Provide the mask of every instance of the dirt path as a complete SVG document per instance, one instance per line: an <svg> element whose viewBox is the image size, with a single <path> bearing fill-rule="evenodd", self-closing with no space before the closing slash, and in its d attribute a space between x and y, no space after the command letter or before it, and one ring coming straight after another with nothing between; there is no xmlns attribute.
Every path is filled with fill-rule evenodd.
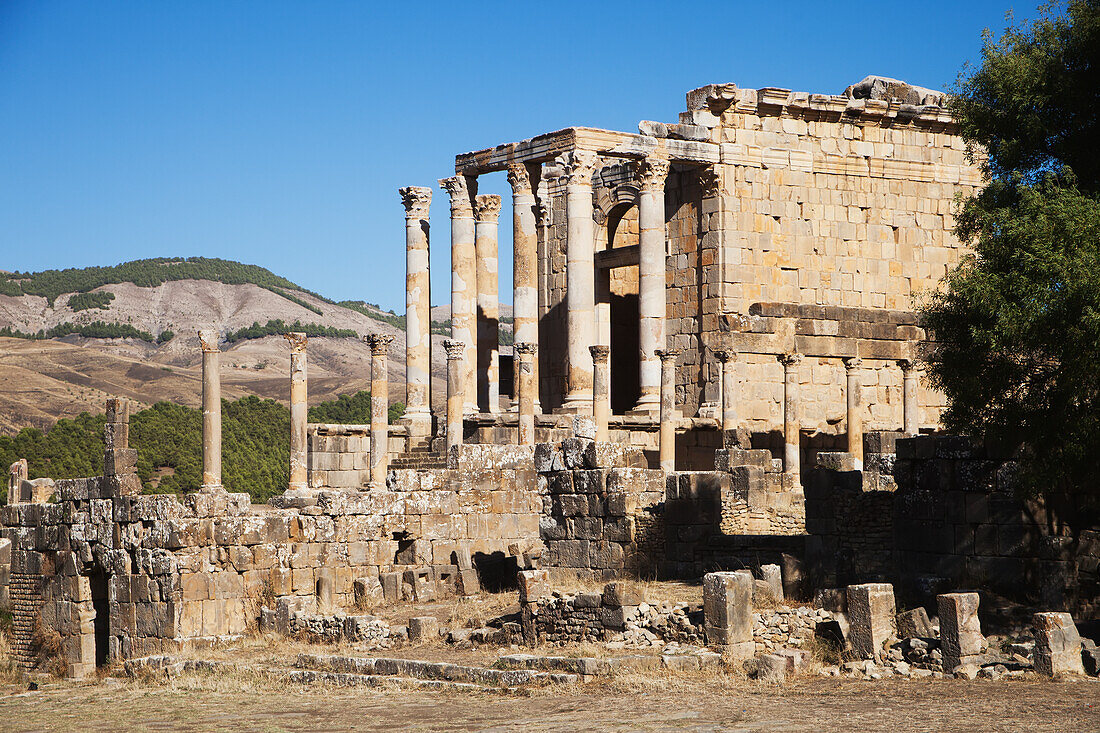
<svg viewBox="0 0 1100 733"><path fill-rule="evenodd" d="M1100 731L1100 683L1089 681L1049 682L879 681L875 683L819 679L799 681L782 688L737 680L672 680L667 688L635 693L596 685L579 688L535 691L530 697L481 694L425 693L252 685L248 681L197 676L166 683L121 683L90 685L51 684L36 692L5 692L0 699L0 729L7 731L106 730L181 731L224 730L257 731L579 731L891 731Z"/></svg>

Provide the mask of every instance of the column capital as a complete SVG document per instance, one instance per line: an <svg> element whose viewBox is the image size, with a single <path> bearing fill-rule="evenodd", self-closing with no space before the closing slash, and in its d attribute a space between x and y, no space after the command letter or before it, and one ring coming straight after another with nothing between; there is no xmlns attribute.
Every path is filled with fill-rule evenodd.
<svg viewBox="0 0 1100 733"><path fill-rule="evenodd" d="M219 353L219 343L218 332L213 329L199 329L198 336L202 352L207 353Z"/></svg>
<svg viewBox="0 0 1100 733"><path fill-rule="evenodd" d="M474 208L477 221L497 222L501 209L501 196L493 194L483 194L475 197Z"/></svg>
<svg viewBox="0 0 1100 733"><path fill-rule="evenodd" d="M471 218L473 214L467 179L463 174L447 178L439 179L439 185L449 194L452 218Z"/></svg>
<svg viewBox="0 0 1100 733"><path fill-rule="evenodd" d="M444 339L443 344L446 351L447 359L449 361L462 359L464 355L465 344L462 340L448 339Z"/></svg>
<svg viewBox="0 0 1100 733"><path fill-rule="evenodd" d="M793 352L777 355L777 360L786 367L793 367L800 363L804 357L801 353Z"/></svg>
<svg viewBox="0 0 1100 733"><path fill-rule="evenodd" d="M537 344L532 342L519 342L513 344L513 351L517 353L527 355L527 354L534 355L537 351Z"/></svg>
<svg viewBox="0 0 1100 733"><path fill-rule="evenodd" d="M862 359L858 357L844 357L842 360L846 370L851 371L862 367Z"/></svg>
<svg viewBox="0 0 1100 733"><path fill-rule="evenodd" d="M290 332L284 334L284 338L288 341L291 347L292 353L303 353L306 351L307 341L307 334L300 332Z"/></svg>
<svg viewBox="0 0 1100 733"><path fill-rule="evenodd" d="M411 186L407 187L399 188L398 191L405 209L407 219L423 219L428 217L430 204L432 197L432 189L425 187Z"/></svg>
<svg viewBox="0 0 1100 733"><path fill-rule="evenodd" d="M725 363L736 360L737 352L730 349L714 349L713 353L718 362Z"/></svg>
<svg viewBox="0 0 1100 733"><path fill-rule="evenodd" d="M663 191L666 179L669 172L670 162L666 154L653 152L635 163L635 176L639 186L644 191Z"/></svg>
<svg viewBox="0 0 1100 733"><path fill-rule="evenodd" d="M513 161L508 164L507 175L508 182L512 188L515 195L528 194L533 195L533 189L530 174L526 165L517 161Z"/></svg>
<svg viewBox="0 0 1100 733"><path fill-rule="evenodd" d="M922 370L924 366L921 361L913 359L900 359L896 361L899 367L900 367L904 374L908 374Z"/></svg>
<svg viewBox="0 0 1100 733"><path fill-rule="evenodd" d="M589 348L594 363L605 363L609 359L610 351L610 347L606 345L590 345Z"/></svg>
<svg viewBox="0 0 1100 733"><path fill-rule="evenodd" d="M721 194L723 186L723 177L719 169L714 164L700 170L699 176L704 196L708 198L717 196Z"/></svg>
<svg viewBox="0 0 1100 733"><path fill-rule="evenodd" d="M574 186L592 186L591 179L597 167L598 160L595 151L585 150L572 150L560 158L567 180L567 185Z"/></svg>
<svg viewBox="0 0 1100 733"><path fill-rule="evenodd" d="M388 346L395 339L392 335L376 333L366 335L363 340L369 344L371 350L372 356L378 356L385 355L388 351Z"/></svg>
<svg viewBox="0 0 1100 733"><path fill-rule="evenodd" d="M653 352L660 358L663 363L675 362L676 358L683 352L679 349L658 349Z"/></svg>

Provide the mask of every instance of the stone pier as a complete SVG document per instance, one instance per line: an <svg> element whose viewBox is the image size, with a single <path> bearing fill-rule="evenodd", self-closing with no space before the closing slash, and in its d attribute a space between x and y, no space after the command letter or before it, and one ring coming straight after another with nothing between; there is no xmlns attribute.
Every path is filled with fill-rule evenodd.
<svg viewBox="0 0 1100 733"><path fill-rule="evenodd" d="M583 413L589 410L592 384L591 357L586 348L595 341L594 280L594 234L592 180L597 164L596 152L588 150L575 150L564 157L563 163L567 178L566 189L567 244L566 259L566 282L567 358L568 368L563 409L568 412Z"/></svg>
<svg viewBox="0 0 1100 733"><path fill-rule="evenodd" d="M800 481L800 423L798 411L798 394L799 380L798 367L804 356L798 353L787 353L777 357L784 369L783 410L784 452L784 471L791 485L787 488L796 488Z"/></svg>
<svg viewBox="0 0 1100 733"><path fill-rule="evenodd" d="M388 412L389 405L387 360L389 344L393 341L393 336L382 334L370 334L365 339L371 348L371 402L370 483L372 488L384 488L388 467L388 443L389 439Z"/></svg>
<svg viewBox="0 0 1100 733"><path fill-rule="evenodd" d="M406 225L406 407L402 422L407 426L411 443L421 443L431 434L430 378L431 368L431 332L429 252L429 211L432 195L431 189L424 187L406 187L398 190L405 208Z"/></svg>
<svg viewBox="0 0 1100 733"><path fill-rule="evenodd" d="M659 408L661 384L661 365L657 350L666 348L665 326L666 320L666 273L664 188L669 169L669 158L652 153L642 160L637 167L639 232L639 302L640 396L636 407L637 411L654 412Z"/></svg>
<svg viewBox="0 0 1100 733"><path fill-rule="evenodd" d="M847 409L846 414L847 450L853 460L853 470L863 471L863 437L862 414L862 385L860 371L863 361L857 357L849 357L843 359L846 372L846 399Z"/></svg>
<svg viewBox="0 0 1100 733"><path fill-rule="evenodd" d="M917 361L910 359L902 359L897 362L903 373L903 432L908 435L919 435L918 374L920 366Z"/></svg>
<svg viewBox="0 0 1100 733"><path fill-rule="evenodd" d="M596 427L596 441L605 442L609 441L609 432L608 427L610 408L610 382L609 363L610 347L605 345L591 345L589 349L593 362L593 375L592 412Z"/></svg>
<svg viewBox="0 0 1100 733"><path fill-rule="evenodd" d="M535 437L535 426L534 421L535 409L534 405L537 394L534 365L537 348L536 344L528 342L515 342L513 348L513 352L515 356L515 364L514 371L517 384L516 391L518 412L517 445L533 445Z"/></svg>
<svg viewBox="0 0 1100 733"><path fill-rule="evenodd" d="M203 329L198 332L202 354L202 477L201 490L209 490L221 488L222 438L218 332L212 329Z"/></svg>
<svg viewBox="0 0 1100 733"><path fill-rule="evenodd" d="M734 659L745 659L753 656L755 649L753 638L753 614L752 601L754 578L749 570L709 573L703 577L703 598L705 630L708 644Z"/></svg>
<svg viewBox="0 0 1100 733"><path fill-rule="evenodd" d="M725 349L719 349L714 352L715 357L721 366L721 370L719 383L720 391L719 405L722 434L722 444L724 448L735 447L738 441L736 436L737 426L737 409L736 376L734 372L733 364L736 357L736 352Z"/></svg>
<svg viewBox="0 0 1100 733"><path fill-rule="evenodd" d="M291 332L284 335L291 347L291 383L290 406L290 455L289 490L302 492L308 488L308 482L307 428L308 416L307 376L306 357L307 337L305 333Z"/></svg>
<svg viewBox="0 0 1100 733"><path fill-rule="evenodd" d="M475 223L468 178L461 174L438 181L450 196L451 217L451 337L453 341L463 343L465 351L463 357L465 365L476 365L476 330L475 314L477 294L476 271ZM463 392L464 398L463 411L469 413L477 413L477 370L471 367L464 376Z"/></svg>
<svg viewBox="0 0 1100 733"><path fill-rule="evenodd" d="M539 181L540 165L530 166L516 162L509 165L507 176L513 192L513 342L538 345L538 234L536 216L536 200L532 181ZM538 394L538 359L534 357L532 361L533 381L536 390L534 404L535 411L540 411L540 402ZM518 387L513 392L518 395Z"/></svg>
<svg viewBox="0 0 1100 733"><path fill-rule="evenodd" d="M500 412L499 365L499 296L498 273L498 223L502 198L498 195L478 195L475 200L475 232L477 306L477 402L481 412L496 413Z"/></svg>
<svg viewBox="0 0 1100 733"><path fill-rule="evenodd" d="M675 446L677 417L675 383L677 358L681 352L675 349L658 349L656 353L660 360L661 370L659 447L659 460L661 470L668 472L675 471Z"/></svg>
<svg viewBox="0 0 1100 733"><path fill-rule="evenodd" d="M961 665L975 662L977 655L982 654L984 638L981 631L978 613L979 601L979 593L950 593L937 595L937 607L940 623L940 630L943 671L950 674Z"/></svg>
<svg viewBox="0 0 1100 733"><path fill-rule="evenodd" d="M462 341L448 339L443 342L447 357L447 392L446 415L446 439L448 449L463 444L464 388L466 383L465 374L465 345Z"/></svg>

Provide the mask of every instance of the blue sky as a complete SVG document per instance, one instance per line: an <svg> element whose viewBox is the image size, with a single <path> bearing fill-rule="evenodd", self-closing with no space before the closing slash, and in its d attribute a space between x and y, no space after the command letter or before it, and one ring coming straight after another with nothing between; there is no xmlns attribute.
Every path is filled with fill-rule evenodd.
<svg viewBox="0 0 1100 733"><path fill-rule="evenodd" d="M433 304L449 300L449 208L435 180L453 173L453 155L577 124L633 131L641 119L675 122L688 90L714 81L835 93L872 72L939 89L953 83L964 61L977 61L982 28L1001 29L1010 7L1019 19L1035 17L1035 3L985 2L548 2L544 3L444 2L148 2L0 0L0 269L26 270L110 264L153 255L205 255L256 263L334 299L361 299L404 311L404 226L398 186L432 185ZM510 192L503 174L482 178L479 192L505 195L501 232L501 299L510 302Z"/></svg>

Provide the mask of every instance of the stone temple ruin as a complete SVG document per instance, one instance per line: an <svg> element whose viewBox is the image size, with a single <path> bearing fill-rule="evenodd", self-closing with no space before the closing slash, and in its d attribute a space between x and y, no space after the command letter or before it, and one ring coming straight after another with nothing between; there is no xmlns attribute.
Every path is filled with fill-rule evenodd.
<svg viewBox="0 0 1100 733"><path fill-rule="evenodd" d="M939 95L900 82L870 78L838 96L714 84L690 91L678 123L641 122L637 134L578 127L456 156L454 176L439 181L450 196L451 312L446 401L432 400L428 253L430 188L403 187L407 238L406 414L397 425L387 425L389 336L370 336L372 413L370 426L307 424L307 338L287 333L291 357L290 481L285 493L262 506L222 485L218 332L202 331L203 486L186 497L141 494L124 400L109 401L103 476L70 480L26 480L26 464L13 466L8 504L0 512L0 587L15 616L14 653L30 667L42 633L54 633L68 674L82 677L106 662L148 657L243 634L254 624L286 630L310 616L335 618L366 598L387 604L519 586L524 613L518 637L561 642L641 629L646 612L611 584L602 596L553 597L549 584L565 576L605 582L628 576L703 579L703 621L670 609L661 628L742 656L775 649L746 608L761 585L776 598L819 600L798 624L837 624L858 653L877 660L888 637L899 634L894 593L939 612L945 671L980 657L976 594L950 592L977 587L1064 611L1094 616L1100 606L1100 532L1073 538L1050 532L1041 506L1015 497L1012 465L969 441L936 433L942 398L917 379L926 335L913 315L914 297L935 285L966 251L953 234L952 202L982 182ZM504 171L513 190L514 346L506 355L498 337L498 196L476 195L478 179ZM1042 639L1064 642L1073 623L1051 613L1036 621Z"/></svg>

